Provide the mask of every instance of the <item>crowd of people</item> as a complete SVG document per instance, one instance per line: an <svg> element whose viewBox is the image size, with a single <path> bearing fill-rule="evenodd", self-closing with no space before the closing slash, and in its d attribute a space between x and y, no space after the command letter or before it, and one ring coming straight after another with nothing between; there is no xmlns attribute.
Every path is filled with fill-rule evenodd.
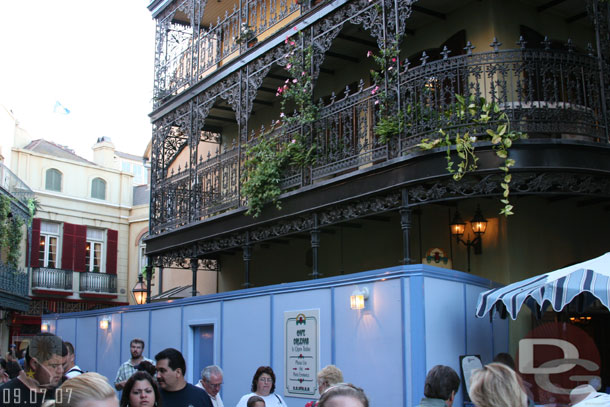
<svg viewBox="0 0 610 407"><path fill-rule="evenodd" d="M155 355L154 361L143 357L145 342L135 337L130 343L130 358L120 365L112 386L106 377L94 372L85 372L76 364L74 346L49 332L32 337L23 357L23 369L17 361L0 359L0 398L2 406L54 407L224 407L220 392L223 381L223 370L215 365L205 367L201 373L201 379L194 385L185 380L186 362L180 351L172 348L165 349ZM341 371L334 366L327 366L318 373L318 384L321 396L319 401L307 403L307 407L369 407L368 400L362 389L344 382ZM286 402L276 391L276 375L270 366L260 366L252 378L250 392L241 397L236 407L288 407ZM12 370L8 367L14 362L19 366ZM117 391L121 392L118 399Z"/></svg>
<svg viewBox="0 0 610 407"><path fill-rule="evenodd" d="M172 348L167 348L156 354L154 361L143 357L145 342L135 337L130 344L130 358L120 365L114 381L114 389L105 376L92 372L85 372L76 365L74 347L70 342L65 342L53 334L45 333L32 337L23 357L23 370L17 360L0 359L0 401L2 406L73 407L225 407L219 392L223 383L223 370L215 365L205 367L201 373L201 379L193 385L185 380L186 362L180 351ZM498 362L491 363L475 371L470 378L469 395L475 407L526 407L533 404L526 387L514 369L514 362L509 358L497 358ZM318 372L317 381L320 398L306 403L304 407L369 407L369 401L364 391L353 384L344 382L343 373L335 365L329 365ZM424 396L418 407L452 407L460 386L460 376L449 366L437 365L427 373L424 388ZM242 396L236 407L288 407L286 402L276 391L276 375L270 366L260 366L254 374L249 393ZM610 406L610 395L599 393L590 385L577 386L570 394L571 406L578 407ZM116 391L122 392L119 400Z"/></svg>

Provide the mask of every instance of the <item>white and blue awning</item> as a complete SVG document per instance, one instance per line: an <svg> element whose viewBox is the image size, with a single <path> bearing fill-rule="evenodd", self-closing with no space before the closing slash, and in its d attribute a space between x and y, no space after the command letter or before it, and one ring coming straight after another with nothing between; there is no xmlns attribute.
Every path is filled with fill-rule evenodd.
<svg viewBox="0 0 610 407"><path fill-rule="evenodd" d="M483 292L479 296L477 307L476 316L482 318L494 308L500 309L504 308L514 321L518 313L524 303L532 307L538 304L539 309L543 309L549 305L556 311L560 311L576 297L583 292L587 292L598 299L604 306L610 310L610 252L599 257L502 287Z"/></svg>

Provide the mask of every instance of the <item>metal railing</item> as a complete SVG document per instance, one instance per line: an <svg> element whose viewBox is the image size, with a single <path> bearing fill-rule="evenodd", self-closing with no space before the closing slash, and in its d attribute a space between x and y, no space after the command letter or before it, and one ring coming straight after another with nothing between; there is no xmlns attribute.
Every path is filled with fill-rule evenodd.
<svg viewBox="0 0 610 407"><path fill-rule="evenodd" d="M440 60L401 70L396 88L387 92L395 97L396 114L403 116L403 129L386 144L380 142L375 130L379 120L379 93L364 87L362 80L357 90L331 99L320 111L317 121L313 124L309 139L315 146L315 164L299 171L289 170L281 184L284 189L296 189L315 182L411 153L424 138L438 135L438 129L444 129L450 134L467 131L473 136L485 133L485 128L473 126L472 117L456 112L457 96L481 98L494 103L508 116L512 129L526 133L531 138L578 140L606 143L605 112L602 105L599 64L596 57L573 52L544 49L518 49L480 53L470 53ZM193 166L158 181L153 185L153 201L151 207L152 229L155 234L177 228L189 223L211 217L246 204L239 193L244 171L245 149L234 148L196 164L192 178ZM268 136L290 137L297 129L280 129ZM249 144L256 143L256 137L250 137Z"/></svg>
<svg viewBox="0 0 610 407"><path fill-rule="evenodd" d="M103 273L85 272L87 273L80 273L80 292L114 293L113 294L117 293L117 276Z"/></svg>
<svg viewBox="0 0 610 407"><path fill-rule="evenodd" d="M69 290L69 291L73 290L73 270L66 270L41 267L32 269L32 289L40 289Z"/></svg>
<svg viewBox="0 0 610 407"><path fill-rule="evenodd" d="M3 263L0 263L0 290L24 297L28 297L28 274Z"/></svg>
<svg viewBox="0 0 610 407"><path fill-rule="evenodd" d="M28 199L34 198L34 194L32 190L17 176L7 167L4 164L0 163L0 187L1 187L12 195L26 205L28 204Z"/></svg>
<svg viewBox="0 0 610 407"><path fill-rule="evenodd" d="M157 107L172 97L182 92L224 64L236 58L245 52L261 38L265 38L284 27L289 22L285 19L295 12L296 19L300 14L302 0L251 0L238 3L242 8L236 6L231 10L226 10L224 16L220 16L206 28L198 29L175 23L170 15L158 21L157 52L155 71L155 91L154 106ZM303 3L303 7L309 7L309 3Z"/></svg>

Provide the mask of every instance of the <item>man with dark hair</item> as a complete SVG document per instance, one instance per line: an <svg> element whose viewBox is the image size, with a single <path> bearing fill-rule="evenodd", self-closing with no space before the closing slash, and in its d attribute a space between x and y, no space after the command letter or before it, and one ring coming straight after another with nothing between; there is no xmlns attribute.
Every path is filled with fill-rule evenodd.
<svg viewBox="0 0 610 407"><path fill-rule="evenodd" d="M205 391L191 384L186 382L184 376L186 372L186 366L185 361L181 353L177 350L173 348L167 348L155 355L157 374L157 379L160 389L162 405L176 407L212 407L211 400Z"/></svg>
<svg viewBox="0 0 610 407"><path fill-rule="evenodd" d="M74 346L70 342L64 341L67 350L67 354L64 358L63 368L64 370L64 378L68 379L72 378L84 373L75 363L75 355Z"/></svg>
<svg viewBox="0 0 610 407"><path fill-rule="evenodd" d="M458 374L449 366L439 365L435 365L428 373L426 377L424 391L425 396L421 401L419 407L452 407L455 396L459 389L460 381Z"/></svg>
<svg viewBox="0 0 610 407"><path fill-rule="evenodd" d="M43 333L30 338L25 357L25 370L21 371L18 376L0 387L0 395L2 399L2 405L7 407L18 406L40 406L44 400L51 398L63 375L62 355L64 348L61 338L49 333Z"/></svg>
<svg viewBox="0 0 610 407"><path fill-rule="evenodd" d="M116 390L122 390L127 380L137 371L135 367L143 361L147 361L153 364L153 361L144 357L143 352L145 345L143 340L139 338L133 338L130 343L130 348L131 358L125 362L120 366L115 379L114 383Z"/></svg>

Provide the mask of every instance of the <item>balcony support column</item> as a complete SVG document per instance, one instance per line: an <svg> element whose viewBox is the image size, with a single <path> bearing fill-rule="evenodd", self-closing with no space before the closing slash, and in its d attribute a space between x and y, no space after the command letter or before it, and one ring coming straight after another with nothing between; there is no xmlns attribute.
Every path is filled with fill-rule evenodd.
<svg viewBox="0 0 610 407"><path fill-rule="evenodd" d="M401 219L401 227L403 235L403 260L402 262L405 266L411 263L410 252L410 231L412 222L411 217L412 211L409 205L408 192L406 188L401 189L402 199L402 204L399 210L400 215Z"/></svg>
<svg viewBox="0 0 610 407"><path fill-rule="evenodd" d="M246 241L242 248L243 252L244 267L245 277L245 283L243 284L244 288L248 288L251 286L250 281L250 271L251 249L251 245L249 241L249 232L246 232Z"/></svg>
<svg viewBox="0 0 610 407"><path fill-rule="evenodd" d="M158 283L158 294L161 294L163 291L163 266L159 266L158 269L159 274Z"/></svg>
<svg viewBox="0 0 610 407"><path fill-rule="evenodd" d="M191 258L190 261L190 265L192 273L192 297L198 296L197 295L197 272L199 267L199 263L197 258Z"/></svg>
<svg viewBox="0 0 610 407"><path fill-rule="evenodd" d="M151 283L153 266L153 262L151 256L147 256L146 275L146 291L147 289L146 303L150 303L151 295Z"/></svg>
<svg viewBox="0 0 610 407"><path fill-rule="evenodd" d="M313 279L317 279L320 275L318 267L319 266L318 261L318 249L320 246L320 233L318 225L318 218L316 212L313 215L313 220L314 224L313 228L310 233L311 235L312 259L312 271L311 275Z"/></svg>
<svg viewBox="0 0 610 407"><path fill-rule="evenodd" d="M592 19L593 19L595 27L596 44L597 52L597 56L600 78L600 97L605 130L605 138L607 143L610 143L610 133L607 106L608 99L607 98L605 86L606 74L604 70L604 65L601 35L600 30L600 24L601 26L600 18L603 18L602 14L598 8L601 6L597 0L592 1L593 13ZM609 8L608 13L610 20L610 4L606 6Z"/></svg>

